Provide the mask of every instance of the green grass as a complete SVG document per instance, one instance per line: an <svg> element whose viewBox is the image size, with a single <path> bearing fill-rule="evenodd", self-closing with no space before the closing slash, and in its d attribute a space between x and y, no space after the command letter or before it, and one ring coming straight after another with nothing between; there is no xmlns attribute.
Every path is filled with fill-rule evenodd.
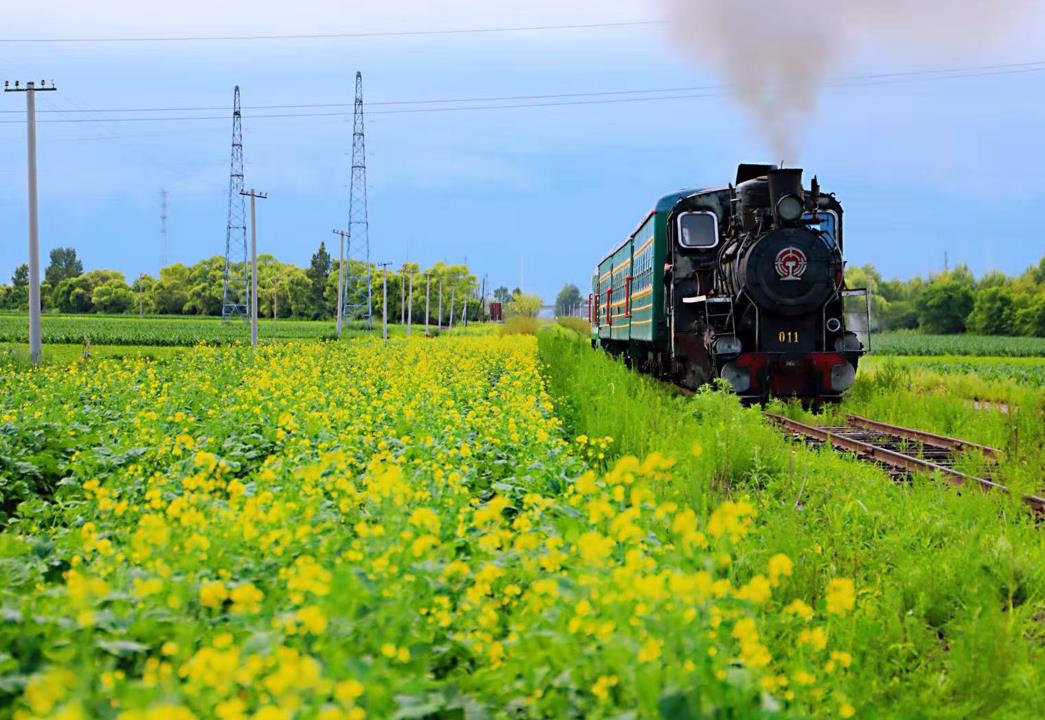
<svg viewBox="0 0 1045 720"><path fill-rule="evenodd" d="M884 355L904 355L935 356L939 355L1029 357L1045 358L1045 338L1031 337L1011 337L964 335L927 335L911 332L897 332L871 335L871 348L873 353Z"/></svg>
<svg viewBox="0 0 1045 720"><path fill-rule="evenodd" d="M947 355L935 356L894 356L870 355L861 361L861 370L867 369L873 371L890 364L916 371L924 371L947 375L962 375L988 382L999 381L1012 381L1019 384L1045 388L1045 358L1035 357L998 357Z"/></svg>
<svg viewBox="0 0 1045 720"><path fill-rule="evenodd" d="M539 334L542 363L558 411L573 434L613 435L609 456L660 451L679 460L672 480L665 483L663 493L704 513L724 496L749 496L759 509L756 531L742 547L733 571L740 582L759 570L773 553L782 552L795 559L795 592L814 597L822 594L825 578L838 575L856 578L859 606L845 635L830 640L852 648L854 659L847 688L860 717L1023 718L1041 717L1040 687L1044 681L1042 618L1045 614L1045 537L1015 500L996 494L958 493L931 479L919 478L908 484L893 483L879 470L828 451L814 451L794 444L766 425L757 409L744 408L729 394L706 390L686 399L559 332ZM867 373L844 408L881 418L993 442L1014 453L1012 463L1039 464L1045 425L1033 419L1040 409L1030 388L1012 402L1020 420L978 415L970 405L943 393L921 394L919 385ZM795 642L783 630L768 629L770 650ZM1005 444L1009 432L1020 435L1019 443Z"/></svg>

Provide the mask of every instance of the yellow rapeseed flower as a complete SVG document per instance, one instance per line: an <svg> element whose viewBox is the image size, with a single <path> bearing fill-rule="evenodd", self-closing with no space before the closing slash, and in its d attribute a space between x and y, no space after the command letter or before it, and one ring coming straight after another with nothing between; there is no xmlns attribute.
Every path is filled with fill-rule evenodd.
<svg viewBox="0 0 1045 720"><path fill-rule="evenodd" d="M853 610L855 606L855 589L853 581L849 579L837 578L830 581L827 590L827 608L828 612L840 615L844 615Z"/></svg>

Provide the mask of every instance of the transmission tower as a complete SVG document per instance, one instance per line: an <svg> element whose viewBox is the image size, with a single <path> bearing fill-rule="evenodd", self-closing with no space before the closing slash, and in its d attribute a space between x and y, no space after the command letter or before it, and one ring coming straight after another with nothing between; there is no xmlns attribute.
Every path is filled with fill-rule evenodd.
<svg viewBox="0 0 1045 720"><path fill-rule="evenodd" d="M165 188L161 192L161 213L160 238L161 242L160 255L160 270L168 264L168 257L167 253L168 245L167 218L167 200L168 194Z"/></svg>
<svg viewBox="0 0 1045 720"><path fill-rule="evenodd" d="M345 301L346 314L350 313L365 320L368 329L372 329L372 285L368 223L365 139L361 72L356 73L351 171L349 201L348 244L348 271L345 286L346 297L357 302ZM362 270L357 269L354 276L351 269L353 259L363 264ZM366 285L366 302L362 304L361 299L364 281Z"/></svg>
<svg viewBox="0 0 1045 720"><path fill-rule="evenodd" d="M234 100L228 206L222 314L223 319L238 316L246 319L248 306L248 265L245 198L242 194L244 187L243 153L240 96L240 90L238 84L234 91Z"/></svg>

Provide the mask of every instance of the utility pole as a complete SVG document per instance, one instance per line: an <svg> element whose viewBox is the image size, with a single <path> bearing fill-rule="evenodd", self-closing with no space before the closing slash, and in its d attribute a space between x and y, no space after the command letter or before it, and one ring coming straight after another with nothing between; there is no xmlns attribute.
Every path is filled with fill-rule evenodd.
<svg viewBox="0 0 1045 720"><path fill-rule="evenodd" d="M258 310L257 287L257 254L256 231L256 199L267 199L267 193L257 192L253 188L249 192L240 190L241 195L250 197L251 250L251 275L250 298L251 332L251 339L252 347L256 348L258 344Z"/></svg>
<svg viewBox="0 0 1045 720"><path fill-rule="evenodd" d="M437 325L440 332L441 332L442 313L443 301L443 286L444 280L441 276L440 280L438 300L438 312Z"/></svg>
<svg viewBox="0 0 1045 720"><path fill-rule="evenodd" d="M44 80L38 88L32 80L21 87L20 81L15 81L13 88L8 80L4 82L5 92L26 92L27 122L28 213L29 275L29 344L31 362L35 364L41 362L42 348L40 318L41 309L39 269L39 240L37 183L35 97L35 92L56 90L53 80L49 88Z"/></svg>
<svg viewBox="0 0 1045 720"><path fill-rule="evenodd" d="M383 324L383 339L387 341L388 337L387 310L387 269L391 263L379 263L378 265L382 270L383 300L382 304Z"/></svg>
<svg viewBox="0 0 1045 720"><path fill-rule="evenodd" d="M167 256L168 241L167 224L167 202L168 194L166 188L161 191L161 228L160 232L161 236L160 269L167 265L168 261Z"/></svg>
<svg viewBox="0 0 1045 720"><path fill-rule="evenodd" d="M400 273L400 283L401 287L400 290L401 312L401 325L405 325L406 319L405 289L405 264Z"/></svg>
<svg viewBox="0 0 1045 720"><path fill-rule="evenodd" d="M346 231L336 229L331 231L340 237L339 251L337 316L336 327L336 333L339 340L341 336L344 301L344 288L345 268L344 254L345 238L350 234Z"/></svg>
<svg viewBox="0 0 1045 720"><path fill-rule="evenodd" d="M412 324L412 305L413 283L413 273L411 269L409 279L409 299L408 304L407 327L407 337L410 337Z"/></svg>
<svg viewBox="0 0 1045 720"><path fill-rule="evenodd" d="M430 301L430 274L426 273L425 275L426 279L426 293L425 316L425 336L427 337L429 334Z"/></svg>
<svg viewBox="0 0 1045 720"><path fill-rule="evenodd" d="M448 329L452 329L453 325L455 304L455 296L456 290L455 286L452 290L451 302L449 324Z"/></svg>

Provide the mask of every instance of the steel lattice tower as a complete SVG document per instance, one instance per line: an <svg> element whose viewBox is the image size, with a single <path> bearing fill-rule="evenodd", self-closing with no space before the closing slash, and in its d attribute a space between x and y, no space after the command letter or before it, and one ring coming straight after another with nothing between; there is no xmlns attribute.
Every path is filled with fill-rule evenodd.
<svg viewBox="0 0 1045 720"><path fill-rule="evenodd" d="M249 304L248 263L245 198L240 194L244 189L244 180L240 90L237 84L234 93L234 101L228 205L222 314L223 319L236 316L247 318Z"/></svg>
<svg viewBox="0 0 1045 720"><path fill-rule="evenodd" d="M365 320L368 329L372 327L372 285L368 223L365 139L361 72L357 72L356 80L353 128L352 159L349 200L349 209L347 267L351 268L352 259L363 263L364 270L353 276L350 269L346 274L345 292L346 296L345 308L346 316L350 313ZM366 304L361 303L362 285L366 281Z"/></svg>

